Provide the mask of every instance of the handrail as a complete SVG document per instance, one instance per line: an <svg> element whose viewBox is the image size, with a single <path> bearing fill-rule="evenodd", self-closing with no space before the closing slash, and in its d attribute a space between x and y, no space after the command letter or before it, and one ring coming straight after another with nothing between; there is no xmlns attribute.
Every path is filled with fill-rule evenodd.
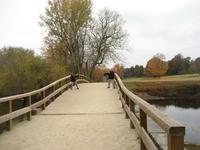
<svg viewBox="0 0 200 150"><path fill-rule="evenodd" d="M159 149L154 142L154 141L147 130L147 116L149 117L157 123L167 134L168 146L168 150L183 150L184 148L184 144L185 126L173 119L169 117L165 114L156 108L128 90L123 83L120 78L116 73L115 75L115 79L117 83L117 86L119 90L120 97L124 111L125 109L126 118L130 118L131 129L132 128L136 128L137 132L139 135L141 139L141 150L145 149L154 150ZM136 105L140 106L139 107L139 117L136 115L135 106Z"/></svg>
<svg viewBox="0 0 200 150"><path fill-rule="evenodd" d="M8 113L1 116L0 117L0 124L3 123L7 122L7 129L10 130L11 130L12 126L12 119L13 119L24 114L26 114L27 118L27 120L31 120L32 112L32 110L42 106L42 109L45 109L47 103L49 102L49 103L53 101L55 98L57 96L61 94L67 89L71 86L72 86L70 80L69 82L70 76L66 76L66 77L61 78L46 86L37 90L36 90L22 94L0 98L0 103L3 103L8 102ZM16 100L20 100L18 99L23 99L26 104L26 106L20 109L13 111L13 101ZM77 78L78 76L77 82L89 82L86 76L80 74L76 74ZM41 95L41 99L38 101L34 103L32 103L32 96L37 94L39 94ZM51 89L50 93L45 93L50 89Z"/></svg>
<svg viewBox="0 0 200 150"><path fill-rule="evenodd" d="M50 84L42 88L29 92L21 94L11 96L0 98L0 103L5 102L11 100L19 99L25 97L36 94L48 89L49 88L59 83L60 82L61 82L70 78L69 74L68 76L62 78L57 80ZM87 79L87 77L83 75L79 74L76 75L80 78Z"/></svg>

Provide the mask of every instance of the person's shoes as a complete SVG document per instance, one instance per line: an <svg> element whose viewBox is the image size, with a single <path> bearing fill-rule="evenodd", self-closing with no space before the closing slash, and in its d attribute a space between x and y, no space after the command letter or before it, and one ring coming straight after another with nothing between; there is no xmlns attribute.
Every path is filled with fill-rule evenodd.
<svg viewBox="0 0 200 150"><path fill-rule="evenodd" d="M109 88L111 87L106 87Z"/></svg>
<svg viewBox="0 0 200 150"><path fill-rule="evenodd" d="M78 87L77 89L79 89Z"/></svg>

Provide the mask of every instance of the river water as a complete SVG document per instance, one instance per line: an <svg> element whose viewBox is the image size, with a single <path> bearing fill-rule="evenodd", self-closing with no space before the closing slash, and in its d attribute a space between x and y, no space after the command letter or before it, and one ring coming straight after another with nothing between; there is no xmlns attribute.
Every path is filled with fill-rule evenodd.
<svg viewBox="0 0 200 150"><path fill-rule="evenodd" d="M188 143L192 144L196 144L200 145L200 106L199 102L190 100L191 101L181 100L172 100L174 101L170 101L156 102L151 102L153 105L168 115L186 126L185 142Z"/></svg>

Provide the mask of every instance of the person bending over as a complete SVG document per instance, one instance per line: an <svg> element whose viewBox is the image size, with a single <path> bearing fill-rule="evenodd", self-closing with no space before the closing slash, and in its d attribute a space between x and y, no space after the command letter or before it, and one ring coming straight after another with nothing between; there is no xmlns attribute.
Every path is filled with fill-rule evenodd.
<svg viewBox="0 0 200 150"><path fill-rule="evenodd" d="M107 76L108 74L108 87L106 88L110 88L111 81L114 89L115 87L114 75L114 71L112 70L111 69L109 73L106 73Z"/></svg>
<svg viewBox="0 0 200 150"><path fill-rule="evenodd" d="M71 91L72 89L72 88L75 84L78 90L79 89L76 79L77 75L76 75L72 73L71 72L70 78L71 84L72 82L71 87Z"/></svg>

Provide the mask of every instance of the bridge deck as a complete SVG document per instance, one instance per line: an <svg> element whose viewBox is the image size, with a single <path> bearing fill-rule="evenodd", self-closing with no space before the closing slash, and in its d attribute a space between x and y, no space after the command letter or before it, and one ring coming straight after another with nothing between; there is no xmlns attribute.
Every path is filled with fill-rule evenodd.
<svg viewBox="0 0 200 150"><path fill-rule="evenodd" d="M129 124L129 120L125 119L118 96L117 91L112 89L107 89L105 83L89 83L87 84L81 84L79 90L75 89L67 91L60 96L43 111L39 115L33 116L31 122L25 121L15 125L12 131L3 133L0 137L0 149L5 150L68 150L105 150L139 150L139 140L135 129L130 129Z"/></svg>

